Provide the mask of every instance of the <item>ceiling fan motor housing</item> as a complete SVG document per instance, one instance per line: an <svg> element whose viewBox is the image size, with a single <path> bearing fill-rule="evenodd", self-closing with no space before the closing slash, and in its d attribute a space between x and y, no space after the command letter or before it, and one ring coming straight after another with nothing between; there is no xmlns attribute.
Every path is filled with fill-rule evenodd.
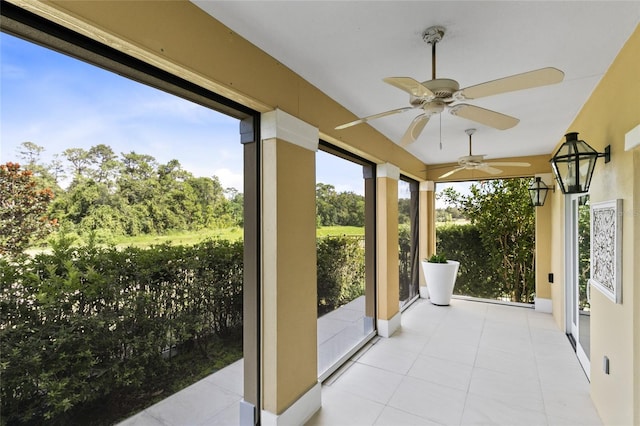
<svg viewBox="0 0 640 426"><path fill-rule="evenodd" d="M472 155L468 156L460 157L458 163L462 166L468 168L476 168L484 164L484 155Z"/></svg>
<svg viewBox="0 0 640 426"><path fill-rule="evenodd" d="M454 93L458 91L460 87L458 82L452 79L435 79L433 80L426 81L421 84L423 85L433 92L436 98L444 99L448 101L453 101L452 97Z"/></svg>

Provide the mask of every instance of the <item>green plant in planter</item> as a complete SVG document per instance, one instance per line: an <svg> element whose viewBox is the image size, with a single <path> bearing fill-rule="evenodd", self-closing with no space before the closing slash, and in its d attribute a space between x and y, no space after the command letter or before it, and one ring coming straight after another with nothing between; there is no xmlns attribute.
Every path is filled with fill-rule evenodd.
<svg viewBox="0 0 640 426"><path fill-rule="evenodd" d="M434 254L426 260L428 261L426 262L433 263L447 263L447 260L446 256L442 255Z"/></svg>

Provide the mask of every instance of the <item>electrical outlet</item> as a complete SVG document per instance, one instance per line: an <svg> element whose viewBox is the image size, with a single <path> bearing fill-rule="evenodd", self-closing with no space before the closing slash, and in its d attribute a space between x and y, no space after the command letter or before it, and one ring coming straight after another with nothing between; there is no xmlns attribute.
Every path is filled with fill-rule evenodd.
<svg viewBox="0 0 640 426"><path fill-rule="evenodd" d="M548 281L549 283L553 283L554 281L554 275L553 273L549 273L548 276Z"/></svg>
<svg viewBox="0 0 640 426"><path fill-rule="evenodd" d="M610 361L608 357L606 356L604 356L603 361L603 370L606 375L609 375L610 373Z"/></svg>

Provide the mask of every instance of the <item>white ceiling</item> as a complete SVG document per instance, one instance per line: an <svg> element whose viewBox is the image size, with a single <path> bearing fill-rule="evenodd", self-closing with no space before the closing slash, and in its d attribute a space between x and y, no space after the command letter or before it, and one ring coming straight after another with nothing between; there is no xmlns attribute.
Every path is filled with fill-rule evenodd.
<svg viewBox="0 0 640 426"><path fill-rule="evenodd" d="M431 46L422 40L422 31L433 25L445 26L444 40L437 44L437 77L455 79L464 87L544 67L555 67L565 72L564 81L558 84L489 97L466 102L520 118L520 123L512 129L501 131L445 113L432 118L418 140L406 149L428 164L451 162L468 153L468 139L464 129L477 128L473 138L474 154L486 154L488 159L551 153L566 131L581 131L568 128L578 112L640 21L640 1L529 1L523 2L501 1L215 1L191 0L198 6L294 71L359 117L408 106L408 94L381 81L386 76L406 76L422 81L431 80ZM397 143L419 110L412 111L371 121L370 125Z"/></svg>

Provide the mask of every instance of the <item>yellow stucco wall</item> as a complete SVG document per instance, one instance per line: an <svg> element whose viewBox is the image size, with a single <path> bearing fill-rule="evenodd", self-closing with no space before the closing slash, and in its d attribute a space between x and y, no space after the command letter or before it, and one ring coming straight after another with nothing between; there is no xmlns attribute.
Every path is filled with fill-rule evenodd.
<svg viewBox="0 0 640 426"><path fill-rule="evenodd" d="M552 312L558 328L565 330L565 289L565 272L564 265L565 261L564 250L564 222L565 218L564 211L565 205L564 198L559 190L557 190L551 200L551 217L550 221L551 225L550 238L550 270L554 275L554 283L550 286L552 302Z"/></svg>
<svg viewBox="0 0 640 426"><path fill-rule="evenodd" d="M638 186L640 182L640 171L638 167L638 147L631 151L625 151L625 134L640 123L640 27L638 27L619 53L617 57L568 130L579 132L579 136L599 152L603 152L606 145L611 145L611 162L607 164L600 158L594 173L590 191L591 203L623 198L622 277L622 304L616 304L592 287L591 295L591 395L604 424L640 424L640 326L640 296L636 287L639 283L638 266L639 262L638 229L640 218L638 207ZM563 277L564 251L564 204L561 193L556 192L553 201L552 258L554 271L558 277ZM564 318L558 318L558 312L564 311L561 285L554 285L552 290L554 298L554 311L558 322L564 329ZM604 374L602 367L603 356L610 358L610 375Z"/></svg>
<svg viewBox="0 0 640 426"><path fill-rule="evenodd" d="M535 280L536 298L548 299L552 299L552 292L551 285L548 280L548 275L551 271L551 260L550 256L551 238L551 224L552 200L547 200L545 206L535 207L535 248L536 252L535 273Z"/></svg>
<svg viewBox="0 0 640 426"><path fill-rule="evenodd" d="M393 318L399 311L399 290L398 213L398 180L390 177L377 177L377 206L376 210L377 230L377 252L378 318L385 321Z"/></svg>

